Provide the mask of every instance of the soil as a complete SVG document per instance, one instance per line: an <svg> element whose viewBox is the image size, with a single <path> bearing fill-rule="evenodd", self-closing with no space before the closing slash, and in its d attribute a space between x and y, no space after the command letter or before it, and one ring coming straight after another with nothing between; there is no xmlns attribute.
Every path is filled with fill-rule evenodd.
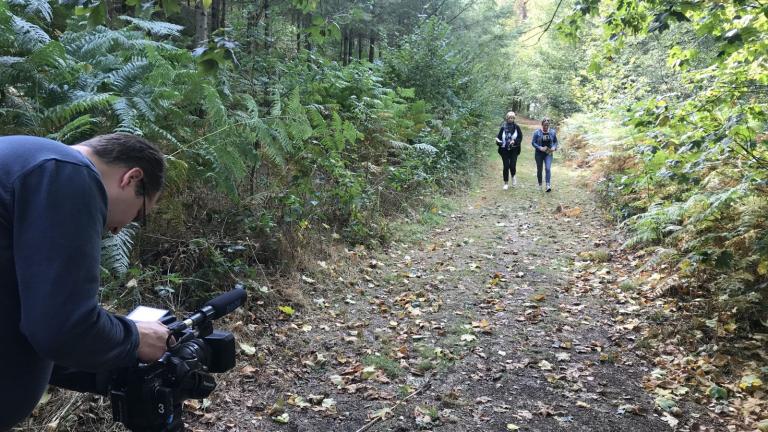
<svg viewBox="0 0 768 432"><path fill-rule="evenodd" d="M624 431L711 430L698 426L703 410L687 406L674 417L658 409L655 400L642 388L642 380L654 367L635 349L639 338L621 317L624 306L607 294L606 287L616 283L609 252L617 247L614 228L602 215L591 194L588 173L568 166L556 155L553 167L553 191L548 194L537 189L532 149L525 145L518 164L518 185L502 191L500 158L492 157L476 186L423 216L424 225L410 229L384 251L374 252L361 248L341 252L333 262L318 262L317 271L304 275L299 284L306 306L280 312L281 320L263 319L277 310L267 291L250 299L249 312L241 313L234 324L241 350L235 370L218 376L219 388L205 401L186 404L188 428L199 431L502 431ZM584 253L593 254L592 262L585 266ZM532 133L531 125L525 125L526 137Z"/></svg>

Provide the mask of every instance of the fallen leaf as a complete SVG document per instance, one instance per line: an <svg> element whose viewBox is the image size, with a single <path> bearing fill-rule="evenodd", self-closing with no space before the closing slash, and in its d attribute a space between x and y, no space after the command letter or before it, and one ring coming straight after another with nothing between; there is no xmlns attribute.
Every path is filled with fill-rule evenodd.
<svg viewBox="0 0 768 432"><path fill-rule="evenodd" d="M274 421L281 424L287 424L289 421L289 417L288 413L284 413L278 416L271 417L273 421Z"/></svg>

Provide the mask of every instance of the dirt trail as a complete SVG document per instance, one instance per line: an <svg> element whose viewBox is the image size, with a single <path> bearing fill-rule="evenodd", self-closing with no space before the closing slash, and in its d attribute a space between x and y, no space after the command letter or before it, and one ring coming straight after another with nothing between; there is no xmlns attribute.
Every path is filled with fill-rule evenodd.
<svg viewBox="0 0 768 432"><path fill-rule="evenodd" d="M423 229L406 242L393 244L386 253L375 254L361 250L351 251L337 263L321 263L318 275L308 275L302 282L309 307L267 328L252 329L261 339L243 341L257 349L255 355L240 355L237 369L220 380L220 386L207 407L190 406L191 430L256 431L371 431L501 431L510 430L539 431L656 431L673 430L654 409L654 400L642 390L641 379L651 368L632 352L635 335L612 319L611 311L618 308L600 289L613 281L609 262L587 269L577 258L579 252L611 248L611 228L603 221L584 183L586 174L569 168L556 156L553 168L553 192L546 194L535 188L535 163L527 140L518 165L518 187L502 191L499 157L490 158L487 173L475 189L454 200L453 207L436 227Z"/></svg>

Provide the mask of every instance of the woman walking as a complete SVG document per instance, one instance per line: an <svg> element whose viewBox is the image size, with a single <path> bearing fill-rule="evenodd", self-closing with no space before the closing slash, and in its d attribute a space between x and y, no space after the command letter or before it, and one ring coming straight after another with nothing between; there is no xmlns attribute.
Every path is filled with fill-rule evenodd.
<svg viewBox="0 0 768 432"><path fill-rule="evenodd" d="M516 114L510 110L505 117L505 121L501 126L496 138L498 148L498 152L502 159L503 163L503 180L504 182L503 189L507 191L510 175L514 186L517 184L516 177L516 163L521 150L522 132L519 126L515 122Z"/></svg>
<svg viewBox="0 0 768 432"><path fill-rule="evenodd" d="M556 135L555 130L550 128L550 119L544 118L541 123L541 127L534 132L532 140L532 146L536 149L535 154L535 158L537 169L537 178L539 190L542 186L542 166L545 167L546 192L551 192L551 166L553 158L553 153L557 150L558 142Z"/></svg>

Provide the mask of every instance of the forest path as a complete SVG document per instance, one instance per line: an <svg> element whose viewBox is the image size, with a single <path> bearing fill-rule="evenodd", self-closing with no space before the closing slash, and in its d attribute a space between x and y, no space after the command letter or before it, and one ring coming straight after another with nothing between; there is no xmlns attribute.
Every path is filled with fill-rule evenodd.
<svg viewBox="0 0 768 432"><path fill-rule="evenodd" d="M319 273L303 277L301 288L309 306L289 317L252 330L260 340L243 339L252 355L239 355L237 370L222 376L207 408L192 404L188 420L191 430L252 431L403 431L420 430L451 431L585 431L669 431L675 419L654 410L655 402L642 388L642 378L653 368L633 352L636 336L621 316L626 305L615 304L609 293L618 286L607 254L593 252L614 247L612 226L604 221L586 185L588 173L567 167L557 155L553 167L553 192L544 194L537 189L530 127L526 127L523 152L518 163L518 187L502 190L500 159L493 154L479 183L463 196L451 198L451 210L432 214L443 221L432 227L422 227L379 254L360 249L343 253L338 262L321 262ZM587 263L584 251L598 257Z"/></svg>

